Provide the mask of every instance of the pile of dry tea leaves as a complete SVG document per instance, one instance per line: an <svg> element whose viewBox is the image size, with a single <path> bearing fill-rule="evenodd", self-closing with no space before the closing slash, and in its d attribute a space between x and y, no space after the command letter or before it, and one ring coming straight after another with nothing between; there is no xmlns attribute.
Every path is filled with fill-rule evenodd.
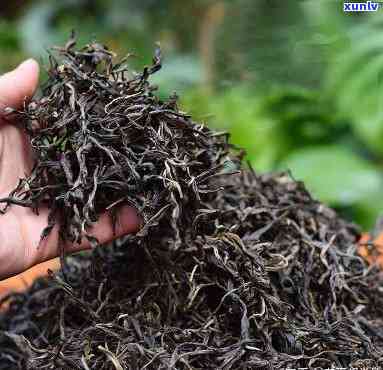
<svg viewBox="0 0 383 370"><path fill-rule="evenodd" d="M145 224L139 234L126 236L106 248L96 248L89 254L69 257L65 277L60 274L37 280L28 291L7 297L8 309L0 313L0 369L171 369L175 370L325 368L379 368L383 366L383 275L377 267L367 264L357 253L358 230L311 197L302 183L293 181L287 174L259 175L240 165L242 153L237 156L226 135L214 133L178 110L174 97L163 103L156 98L147 77L159 67L159 53L152 67L128 78L124 63L113 64L110 52L100 45L93 43L78 52L71 41L60 53L60 63L52 62L49 81L42 98L29 104L25 111L26 126L37 153L37 164L31 177L23 181L7 201L37 208L44 202L51 207L51 224L65 216L69 222L61 224L62 239L76 240L85 234L100 210L126 203L135 205L145 216Z"/></svg>

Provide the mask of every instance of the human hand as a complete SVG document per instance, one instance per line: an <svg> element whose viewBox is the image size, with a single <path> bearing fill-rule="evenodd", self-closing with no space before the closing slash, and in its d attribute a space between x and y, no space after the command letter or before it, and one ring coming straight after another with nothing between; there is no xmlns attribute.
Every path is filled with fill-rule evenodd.
<svg viewBox="0 0 383 370"><path fill-rule="evenodd" d="M17 108L21 106L25 100L32 96L38 84L39 66L35 60L27 60L14 70L0 77L0 197L7 197L11 191L15 188L19 181L31 172L33 165L33 153L25 133L4 115L4 108L8 107ZM12 276L25 270L34 265L58 256L59 252L58 245L58 229L57 225L43 242L39 246L41 234L48 222L48 208L39 209L39 215L37 215L29 208L11 205L5 214L0 215L0 279ZM107 213L100 216L99 220L89 233L95 236L102 244L123 235L137 230L140 222L139 217L134 209L130 207L124 207L119 214L119 220L114 234L111 218ZM79 245L67 245L66 250L70 252L78 251L90 248L90 244L85 240Z"/></svg>

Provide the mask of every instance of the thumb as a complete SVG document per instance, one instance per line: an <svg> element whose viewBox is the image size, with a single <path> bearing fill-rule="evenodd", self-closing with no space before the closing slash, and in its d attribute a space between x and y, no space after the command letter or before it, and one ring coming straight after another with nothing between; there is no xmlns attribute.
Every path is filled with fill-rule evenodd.
<svg viewBox="0 0 383 370"><path fill-rule="evenodd" d="M10 107L14 108L18 108L23 104L24 100L31 97L36 89L38 83L39 69L38 63L33 59L28 59L22 63L14 70L5 74L0 77L0 114L4 114L4 108Z"/></svg>

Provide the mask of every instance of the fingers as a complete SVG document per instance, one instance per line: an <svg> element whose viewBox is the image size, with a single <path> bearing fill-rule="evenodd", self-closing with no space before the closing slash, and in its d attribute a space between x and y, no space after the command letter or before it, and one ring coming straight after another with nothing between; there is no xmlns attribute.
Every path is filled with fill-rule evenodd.
<svg viewBox="0 0 383 370"><path fill-rule="evenodd" d="M109 213L102 214L96 224L88 231L90 235L94 236L102 244L107 243L121 236L138 231L141 221L135 209L127 206L121 209L118 214L115 230L113 230L112 218ZM26 257L26 268L36 264L50 259L56 257L60 254L59 246L58 225L55 226L50 234L40 243L41 232L46 225L46 215L40 215L35 220L35 225L29 220L29 229L33 234L31 238L32 242L28 246L28 254ZM65 251L70 253L92 248L89 242L85 237L80 244L71 244L67 243L65 247Z"/></svg>
<svg viewBox="0 0 383 370"><path fill-rule="evenodd" d="M59 247L59 227L57 224L48 236L40 243L41 234L46 226L49 212L47 208L41 209L39 215L34 214L31 209L17 206L12 206L7 213L0 215L0 280L17 274L35 265L53 258L59 256L60 252ZM123 207L118 214L115 233L113 231L112 219L109 213L105 213L101 215L98 221L88 233L98 239L102 245L124 235L138 231L142 221L134 208L130 207ZM65 251L70 253L92 248L89 242L84 237L81 244L66 244Z"/></svg>
<svg viewBox="0 0 383 370"><path fill-rule="evenodd" d="M5 74L0 77L0 113L1 115L6 107L18 108L22 106L24 100L30 98L36 90L38 84L39 66L37 62L31 58L22 63L14 70Z"/></svg>

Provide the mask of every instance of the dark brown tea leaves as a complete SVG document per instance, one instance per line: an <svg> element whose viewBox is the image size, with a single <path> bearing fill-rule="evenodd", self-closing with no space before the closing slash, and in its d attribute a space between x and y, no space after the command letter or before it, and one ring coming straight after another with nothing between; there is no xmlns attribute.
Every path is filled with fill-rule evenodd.
<svg viewBox="0 0 383 370"><path fill-rule="evenodd" d="M56 56L50 55L49 79L43 89L43 98L32 101L20 115L23 119L37 158L36 165L30 177L22 181L11 197L2 201L8 204L24 205L37 210L44 203L51 209L49 225L41 237L46 236L56 223L60 223L62 240L78 242L85 236L95 245L95 241L87 232L97 219L101 211L107 210L114 211L125 204L135 207L144 218L146 225L145 231L162 217L173 217L172 226L177 233L182 232L182 220L191 220L205 194L216 191L209 186L209 179L223 171L229 148L224 136L217 138L204 125L194 122L177 108L176 96L163 103L153 93L154 88L148 82L149 76L161 68L160 48L156 50L152 65L139 74L129 71L125 60L113 65L113 54L100 44L92 43L79 50L75 49L75 40L71 39L64 48L54 48Z"/></svg>
<svg viewBox="0 0 383 370"><path fill-rule="evenodd" d="M21 114L36 154L36 165L30 177L23 180L5 203L11 207L13 203L37 209L44 204L51 208L50 222L44 236L59 222L62 240L77 241L88 236L89 228L106 208L115 211L124 204L135 206L146 222L138 234L124 237L106 248L96 248L90 254L69 257L65 277L61 274L37 280L29 291L5 298L10 307L0 314L0 369L153 369L201 370L218 369L357 368L383 366L383 275L376 266L368 266L357 253L358 230L311 197L302 183L293 181L287 174L259 175L241 165L242 153L228 143L226 134L213 132L178 110L175 96L161 102L147 79L161 66L160 52L156 52L152 65L139 74L128 70L124 61L115 63L113 54L97 42L78 50L72 38L64 48L56 48L57 56L52 56L48 79L41 98L31 102Z"/></svg>

